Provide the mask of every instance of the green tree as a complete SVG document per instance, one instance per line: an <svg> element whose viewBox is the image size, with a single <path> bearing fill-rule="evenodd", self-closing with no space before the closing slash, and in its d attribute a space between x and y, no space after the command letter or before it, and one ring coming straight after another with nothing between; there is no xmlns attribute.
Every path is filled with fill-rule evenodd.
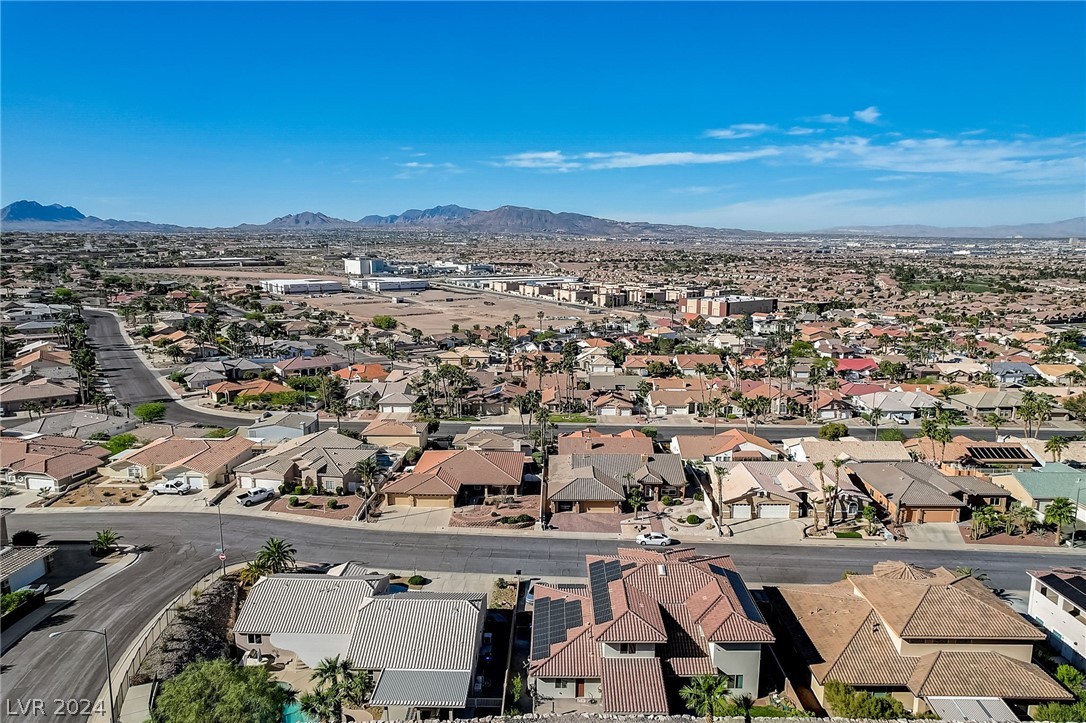
<svg viewBox="0 0 1086 723"><path fill-rule="evenodd" d="M822 425L819 429L819 438L824 440L835 441L839 440L848 434L848 428L844 423L838 422L832 422Z"/></svg>
<svg viewBox="0 0 1086 723"><path fill-rule="evenodd" d="M318 691L330 691L338 702L353 708L361 708L365 705L372 690L372 678L369 672L358 670L350 658L337 656L320 660L310 676Z"/></svg>
<svg viewBox="0 0 1086 723"><path fill-rule="evenodd" d="M376 457L372 456L361 460L355 464L354 470L363 485L364 495L369 496L373 491L373 484L380 470Z"/></svg>
<svg viewBox="0 0 1086 723"><path fill-rule="evenodd" d="M1069 442L1067 438L1060 436L1054 436L1045 442L1045 451L1051 455L1054 462L1060 462L1063 454L1069 446Z"/></svg>
<svg viewBox="0 0 1086 723"><path fill-rule="evenodd" d="M707 723L711 723L714 716L723 715L726 711L729 688L727 677L720 675L702 675L691 678L689 683L680 688L679 695L688 708L699 715L705 716Z"/></svg>
<svg viewBox="0 0 1086 723"><path fill-rule="evenodd" d="M282 706L291 699L291 693L277 683L263 666L238 667L231 660L219 660L193 662L179 675L163 684L152 715L152 723L279 723L282 719Z"/></svg>
<svg viewBox="0 0 1086 723"><path fill-rule="evenodd" d="M755 701L754 697L748 693L744 693L731 696L731 703L735 708L744 718L744 723L751 723L751 714Z"/></svg>
<svg viewBox="0 0 1086 723"><path fill-rule="evenodd" d="M833 717L863 719L898 719L906 717L903 705L894 698L877 696L867 692L857 691L852 687L831 679L824 683L824 697L826 705Z"/></svg>
<svg viewBox="0 0 1086 723"><path fill-rule="evenodd" d="M989 413L984 418L985 424L992 427L996 432L998 438L998 432L1000 427L1005 425L1007 421L1004 417L994 413Z"/></svg>
<svg viewBox="0 0 1086 723"><path fill-rule="evenodd" d="M1057 547L1061 542L1063 528L1075 523L1077 518L1076 505L1069 498L1060 497L1052 500L1046 507L1044 511L1044 518L1045 524L1055 526L1056 533L1055 538Z"/></svg>
<svg viewBox="0 0 1086 723"><path fill-rule="evenodd" d="M147 402L134 407L133 412L137 418L146 423L158 421L165 417L166 409L166 404L163 402Z"/></svg>
<svg viewBox="0 0 1086 723"><path fill-rule="evenodd" d="M102 445L114 455L138 445L140 441L134 434L128 433L122 433L112 437Z"/></svg>
<svg viewBox="0 0 1086 723"><path fill-rule="evenodd" d="M388 315L376 315L371 320L371 324L379 329L386 330L393 330L399 325L396 319Z"/></svg>
<svg viewBox="0 0 1086 723"><path fill-rule="evenodd" d="M639 519L638 514L639 510L644 503L644 496L640 489L634 488L627 494L627 500L634 512L635 519Z"/></svg>
<svg viewBox="0 0 1086 723"><path fill-rule="evenodd" d="M257 555L256 562L270 573L281 573L295 566L295 559L296 549L283 539L272 537L267 540Z"/></svg>

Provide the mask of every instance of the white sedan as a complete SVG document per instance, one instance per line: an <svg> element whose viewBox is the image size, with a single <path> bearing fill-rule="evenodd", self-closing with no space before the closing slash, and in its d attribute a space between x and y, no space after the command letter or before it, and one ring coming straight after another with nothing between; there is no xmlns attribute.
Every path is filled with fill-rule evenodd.
<svg viewBox="0 0 1086 723"><path fill-rule="evenodd" d="M237 503L247 507L267 500L274 497L274 490L264 487L256 487L236 496Z"/></svg>
<svg viewBox="0 0 1086 723"><path fill-rule="evenodd" d="M655 532L641 534L636 537L636 541L639 545L646 546L667 546L672 545L674 541L666 534Z"/></svg>

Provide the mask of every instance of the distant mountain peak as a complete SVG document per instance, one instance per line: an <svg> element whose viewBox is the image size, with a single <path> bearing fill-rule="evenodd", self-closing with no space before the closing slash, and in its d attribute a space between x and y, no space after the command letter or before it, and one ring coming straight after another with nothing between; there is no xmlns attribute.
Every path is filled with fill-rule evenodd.
<svg viewBox="0 0 1086 723"><path fill-rule="evenodd" d="M82 221L86 216L73 207L65 206L56 203L46 206L35 201L25 200L20 200L6 206L0 212L0 222L47 222Z"/></svg>

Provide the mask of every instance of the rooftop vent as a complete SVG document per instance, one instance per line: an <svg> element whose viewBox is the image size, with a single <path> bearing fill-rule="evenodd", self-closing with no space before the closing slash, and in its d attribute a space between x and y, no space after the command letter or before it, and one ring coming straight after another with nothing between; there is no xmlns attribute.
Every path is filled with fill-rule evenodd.
<svg viewBox="0 0 1086 723"><path fill-rule="evenodd" d="M657 566L658 576L667 576L666 566L663 564L658 564Z"/></svg>

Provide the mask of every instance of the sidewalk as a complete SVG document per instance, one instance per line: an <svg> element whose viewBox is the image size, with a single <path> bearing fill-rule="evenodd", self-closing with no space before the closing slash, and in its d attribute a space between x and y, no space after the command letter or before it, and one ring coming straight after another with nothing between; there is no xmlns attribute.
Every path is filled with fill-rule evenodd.
<svg viewBox="0 0 1086 723"><path fill-rule="evenodd" d="M128 552L122 560L104 566L73 580L64 586L62 592L56 597L49 599L39 608L15 623L4 631L2 647L0 653L6 652L22 638L50 617L74 602L84 594L118 574L140 559L141 552Z"/></svg>
<svg viewBox="0 0 1086 723"><path fill-rule="evenodd" d="M196 398L175 397L174 403L190 410L204 414L233 418L250 418L254 423L260 419L260 414L230 409L216 409L198 404Z"/></svg>

